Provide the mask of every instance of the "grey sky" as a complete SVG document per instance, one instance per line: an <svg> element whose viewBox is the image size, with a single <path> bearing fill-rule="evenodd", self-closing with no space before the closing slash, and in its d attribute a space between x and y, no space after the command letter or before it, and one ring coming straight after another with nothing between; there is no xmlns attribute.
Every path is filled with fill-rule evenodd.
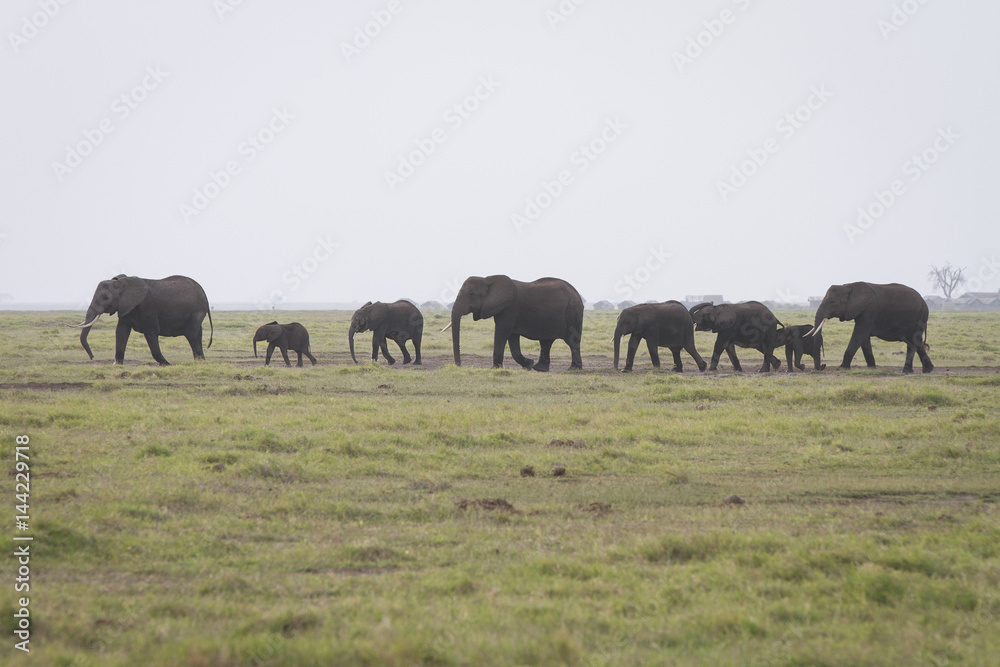
<svg viewBox="0 0 1000 667"><path fill-rule="evenodd" d="M679 298L718 292L730 299L804 300L836 282L903 282L929 294L928 265L948 261L966 267L982 291L1000 288L1000 205L995 194L1000 150L1000 5L986 0L935 2L865 0L664 2L592 0L531 2L464 0L341 2L234 0L164 3L16 0L0 9L1 126L0 290L23 302L88 302L97 281L122 273L158 278L178 272L201 281L212 302L284 303L448 299L466 276L505 273L523 281L550 275L570 280L590 302ZM874 214L858 225L859 207Z"/></svg>

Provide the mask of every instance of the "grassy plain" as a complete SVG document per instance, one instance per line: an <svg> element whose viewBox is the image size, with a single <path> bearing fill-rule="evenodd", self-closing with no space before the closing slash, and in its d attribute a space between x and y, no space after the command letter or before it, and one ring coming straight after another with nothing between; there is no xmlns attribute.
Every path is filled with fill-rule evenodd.
<svg viewBox="0 0 1000 667"><path fill-rule="evenodd" d="M64 665L779 665L996 664L1000 641L1000 314L933 314L929 330L936 373L901 377L901 346L874 341L879 370L844 373L731 374L725 358L718 374L699 374L686 356L684 375L651 369L643 346L632 375L612 372L609 343L616 313L586 313L583 373L489 370L491 323L464 322L465 367L452 367L445 315L426 314L425 369L351 364L347 349L348 312L281 313L308 326L320 366L290 369L253 360L249 336L269 317L256 313L215 312L215 341L204 362L194 362L184 339L162 339L170 367L155 366L141 337L133 335L124 366L112 366L114 321L99 323L89 338L98 360L89 362L68 322L79 321L80 313L0 313L0 433L5 469L12 467L15 435L31 437L31 656L14 651L14 476L2 485L9 515L1 540L0 612L3 664ZM836 367L850 332L850 323L827 324L826 362ZM552 368L568 367L568 349L556 343ZM785 323L808 323L809 313L777 313ZM757 368L759 353L742 350L743 367ZM708 358L713 338L698 333L698 348ZM733 493L746 504L726 504ZM361 355L371 348L360 334Z"/></svg>

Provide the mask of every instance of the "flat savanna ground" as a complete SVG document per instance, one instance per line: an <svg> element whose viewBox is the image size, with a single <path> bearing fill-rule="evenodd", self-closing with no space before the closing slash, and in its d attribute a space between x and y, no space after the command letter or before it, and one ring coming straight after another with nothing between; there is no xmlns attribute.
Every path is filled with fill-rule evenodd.
<svg viewBox="0 0 1000 667"><path fill-rule="evenodd" d="M161 340L170 367L156 367L142 337L133 333L124 366L112 366L114 319L100 321L89 338L97 359L89 362L68 322L80 322L81 313L0 313L0 424L5 470L14 467L14 436L30 436L31 656L13 649L15 496L13 471L3 486L7 509L0 607L3 665L423 665L598 664L826 665L997 664L1000 643L1000 313L931 315L929 338L935 373L901 376L903 345L873 341L879 369L835 372L853 324L826 323L826 372L784 373L765 375L732 373L724 356L720 372L700 374L684 353L685 373L651 368L643 345L632 375L613 372L609 342L617 313L587 312L583 340L585 371L568 373L569 349L557 342L550 374L490 368L492 322L463 322L464 367L451 366L446 314L425 314L424 368L350 363L346 337L350 312L279 313L280 321L306 324L319 365L291 369L251 357L250 335L271 314L215 312L215 340L205 362L194 362L184 339ZM812 313L776 313L787 324L809 323ZM745 369L759 368L760 353L740 350ZM714 337L698 333L698 349L709 358ZM370 334L360 334L358 356L370 356Z"/></svg>

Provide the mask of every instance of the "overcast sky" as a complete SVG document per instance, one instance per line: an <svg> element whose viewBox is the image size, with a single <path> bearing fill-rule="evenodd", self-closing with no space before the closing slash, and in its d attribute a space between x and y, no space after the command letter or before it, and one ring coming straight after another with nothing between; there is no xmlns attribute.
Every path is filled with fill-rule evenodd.
<svg viewBox="0 0 1000 667"><path fill-rule="evenodd" d="M930 264L964 265L977 290L1000 288L1000 204L996 195L1000 144L1000 4L992 0L868 0L663 2L659 0L418 1L330 2L232 0L141 3L124 1L6 0L0 10L0 128L0 290L20 302L88 303L97 282L121 273L151 278L183 273L202 283L212 303L294 304L411 298L449 300L466 276L504 273L523 281L551 275L571 281L587 300L657 300L718 293L731 300L803 301L837 282L903 282L928 295Z"/></svg>

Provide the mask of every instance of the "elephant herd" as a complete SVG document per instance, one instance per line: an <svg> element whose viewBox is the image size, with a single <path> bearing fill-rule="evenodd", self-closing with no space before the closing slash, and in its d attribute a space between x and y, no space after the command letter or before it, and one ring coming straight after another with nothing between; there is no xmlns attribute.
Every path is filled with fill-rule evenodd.
<svg viewBox="0 0 1000 667"><path fill-rule="evenodd" d="M869 367L876 367L870 337L907 345L903 372L911 374L914 354L918 354L925 374L934 369L926 350L927 305L917 291L904 285L858 282L829 287L811 325L784 326L764 304L754 301L732 304L701 303L689 309L677 301L640 304L623 309L618 318L613 338L615 370L619 369L621 337L629 335L624 371L631 371L638 346L645 340L653 367L659 367L659 347L671 350L674 371L682 372L681 350L691 355L700 371L715 370L724 351L737 371L743 371L735 350L740 347L758 350L764 357L760 373L781 367L773 351L784 345L787 371L805 370L801 357L812 356L815 370L824 370L822 328L830 317L856 324L839 368L848 370L859 347ZM571 348L571 370L583 368L580 351L583 323L583 300L575 288L564 280L549 277L523 283L503 275L467 278L452 306L451 321L441 332L451 329L455 364L461 366L460 337L462 317L471 313L474 320L491 318L494 322L493 367L501 367L508 346L513 360L526 369L549 371L551 344L561 339ZM166 365L157 340L161 336L187 338L196 359L203 359L202 324L206 314L213 327L206 293L196 281L180 275L157 280L120 275L99 283L82 324L80 342L92 360L93 355L86 340L91 327L104 314L117 314L115 363L122 363L131 331L143 334L156 362ZM420 365L423 318L416 306L402 299L393 303L366 303L353 314L348 335L352 359L357 363L353 339L358 332L372 331L372 360L377 361L379 350L390 365L396 362L387 349L387 340L394 341L402 353L404 364ZM252 337L255 358L259 341L268 341L265 363L269 365L273 351L279 348L286 365L290 365L288 350L296 352L301 367L303 354L315 365L307 330L299 323L261 325ZM717 333L710 365L705 362L694 345L695 330ZM524 357L519 343L522 337L540 342L540 353L536 361ZM414 356L406 349L406 341L413 341Z"/></svg>

